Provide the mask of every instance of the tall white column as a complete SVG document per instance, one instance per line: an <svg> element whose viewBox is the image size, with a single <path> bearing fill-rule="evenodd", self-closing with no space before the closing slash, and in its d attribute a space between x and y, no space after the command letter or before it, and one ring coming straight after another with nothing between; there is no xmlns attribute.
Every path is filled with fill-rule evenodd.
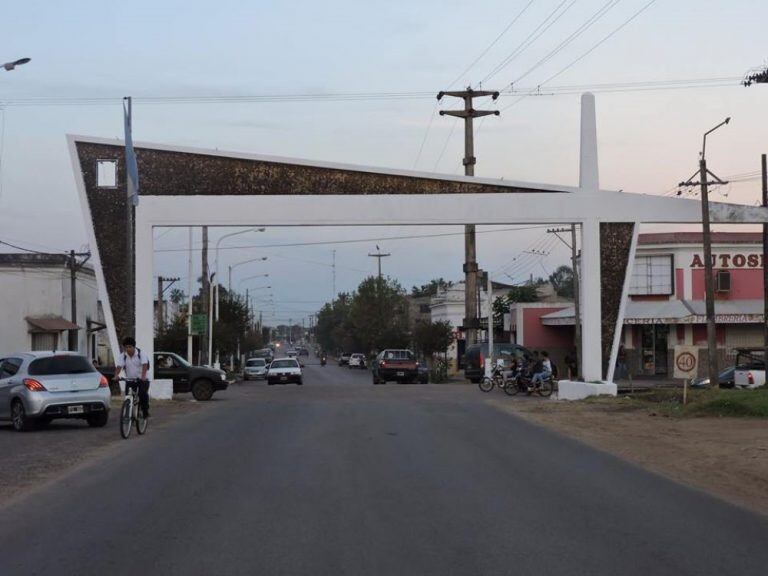
<svg viewBox="0 0 768 576"><path fill-rule="evenodd" d="M581 282L580 298L581 302L582 338L582 375L585 381L602 381L602 333L600 237L600 223L598 217L582 221ZM581 99L580 163L579 186L580 193L599 193L599 179L595 99L592 93L584 93Z"/></svg>
<svg viewBox="0 0 768 576"><path fill-rule="evenodd" d="M136 333L135 337L139 348L153 359L154 345L153 306L153 288L152 284L154 264L154 254L152 226L147 223L145 204L139 204L136 209L135 226L135 252L136 256L135 281ZM152 360L151 366L155 365Z"/></svg>
<svg viewBox="0 0 768 576"><path fill-rule="evenodd" d="M581 283L582 354L582 376L585 381L603 381L602 369L601 288L600 235L600 224L598 219L592 219L582 222Z"/></svg>

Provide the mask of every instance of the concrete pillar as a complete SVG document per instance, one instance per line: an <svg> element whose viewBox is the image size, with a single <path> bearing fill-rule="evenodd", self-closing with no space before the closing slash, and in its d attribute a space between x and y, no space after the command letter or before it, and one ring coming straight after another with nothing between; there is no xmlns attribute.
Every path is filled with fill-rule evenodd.
<svg viewBox="0 0 768 576"><path fill-rule="evenodd" d="M583 93L581 100L581 121L580 144L580 163L579 188L586 192L595 192L599 190L599 178L595 98L592 93Z"/></svg>
<svg viewBox="0 0 768 576"><path fill-rule="evenodd" d="M601 293L600 224L598 218L585 220L582 224L581 284L582 354L582 375L585 381L603 381L602 364ZM579 185L580 193L594 193L599 191L599 180L595 102L594 94L584 93L581 100L580 164Z"/></svg>
<svg viewBox="0 0 768 576"><path fill-rule="evenodd" d="M135 226L135 243L136 265L134 277L135 281L135 304L136 308L135 337L138 347L151 358L150 372L153 368L154 333L153 320L153 284L154 254L152 226L147 224L147 217L141 203L136 209Z"/></svg>
<svg viewBox="0 0 768 576"><path fill-rule="evenodd" d="M591 219L582 222L581 283L582 357L582 375L585 381L603 381L602 364L601 293L600 228L599 220Z"/></svg>

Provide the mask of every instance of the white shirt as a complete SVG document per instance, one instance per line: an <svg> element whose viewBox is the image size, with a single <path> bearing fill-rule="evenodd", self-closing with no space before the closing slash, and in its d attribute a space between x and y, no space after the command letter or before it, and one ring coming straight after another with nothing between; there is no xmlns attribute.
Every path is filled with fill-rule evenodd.
<svg viewBox="0 0 768 576"><path fill-rule="evenodd" d="M145 353L137 349L132 356L122 352L117 358L116 363L118 370L123 369L126 379L140 379L142 375L142 366L145 364L149 364L149 358ZM147 379L149 379L149 373L147 373Z"/></svg>

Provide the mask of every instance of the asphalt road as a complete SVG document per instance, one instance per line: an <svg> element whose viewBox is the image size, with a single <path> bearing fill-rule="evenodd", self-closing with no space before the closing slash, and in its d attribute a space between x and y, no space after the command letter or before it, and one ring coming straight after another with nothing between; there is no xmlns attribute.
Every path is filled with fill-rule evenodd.
<svg viewBox="0 0 768 576"><path fill-rule="evenodd" d="M768 569L768 520L666 480L498 410L474 386L370 385L370 374L330 365L306 367L304 386L267 386L259 381L236 385L203 408L168 426L151 429L146 437L133 437L101 459L0 508L0 572L3 576L40 574L179 575L261 574L362 575L547 574L578 575L764 575Z"/></svg>

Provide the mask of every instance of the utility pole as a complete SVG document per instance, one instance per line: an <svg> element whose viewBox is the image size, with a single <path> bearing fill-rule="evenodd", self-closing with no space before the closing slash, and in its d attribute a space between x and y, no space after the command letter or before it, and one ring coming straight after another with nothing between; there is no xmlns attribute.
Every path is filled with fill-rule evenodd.
<svg viewBox="0 0 768 576"><path fill-rule="evenodd" d="M192 329L193 307L193 253L192 249L193 241L193 228L189 226L188 231L188 294L187 317L188 334L187 339L187 360L190 364L194 364L193 353L193 334Z"/></svg>
<svg viewBox="0 0 768 576"><path fill-rule="evenodd" d="M476 163L474 152L473 119L478 117L501 114L498 110L474 110L473 105L473 98L490 96L495 101L499 95L499 91L474 90L470 87L463 91L440 91L436 97L440 101L444 95L464 99L464 109L451 111L440 110L440 115L448 115L464 119L465 133L465 155L463 161L466 176L474 176L474 167ZM465 317L463 323L466 336L466 346L476 343L479 322L477 312L478 306L478 299L476 245L475 224L467 224L465 228L465 261L464 265L465 281Z"/></svg>
<svg viewBox="0 0 768 576"><path fill-rule="evenodd" d="M581 329L580 306L580 282L578 268L578 251L576 237L576 224L572 224L569 228L562 228L548 229L547 232L552 233L564 244L571 250L571 257L573 280L574 314L574 347L576 352L577 374L581 374ZM562 238L559 233L571 232L571 241L569 243Z"/></svg>
<svg viewBox="0 0 768 576"><path fill-rule="evenodd" d="M73 324L77 324L77 298L76 277L77 267L76 269L75 250L70 250L70 283L71 317L71 321ZM68 345L70 351L77 351L78 347L77 338L77 329L71 329L68 334Z"/></svg>
<svg viewBox="0 0 768 576"><path fill-rule="evenodd" d="M768 363L768 223L763 223L763 271L764 293L764 362ZM764 153L762 156L762 201L764 207L768 207L768 157Z"/></svg>
<svg viewBox="0 0 768 576"><path fill-rule="evenodd" d="M202 249L201 253L202 265L202 295L203 312L210 316L211 298L209 292L209 285L210 281L208 263L208 226L202 226ZM210 330L201 335L201 364L206 365L210 362L210 358L207 356L208 344L210 337Z"/></svg>
<svg viewBox="0 0 768 576"><path fill-rule="evenodd" d="M72 249L69 254L68 265L70 272L70 278L71 322L77 325L77 271L81 268L90 257L90 253L77 253ZM78 351L78 333L77 329L68 330L68 349L71 351ZM83 261L78 263L75 257L84 257Z"/></svg>
<svg viewBox="0 0 768 576"><path fill-rule="evenodd" d="M716 333L714 291L713 262L711 251L711 240L710 219L708 199L709 176L713 178L712 184L724 185L729 182L724 181L707 169L705 153L706 149L706 139L709 134L730 122L730 116L722 122L704 134L698 172L694 174L688 181L682 182L679 186L695 186L700 185L701 189L703 244L706 304L708 355L708 374L711 386L719 388L719 380ZM700 182L692 181L698 173Z"/></svg>
<svg viewBox="0 0 768 576"><path fill-rule="evenodd" d="M175 283L181 279L177 277L172 278L168 277L158 276L158 297L157 320L158 330L165 326L166 320L164 301L164 293ZM166 286L165 283L169 283Z"/></svg>
<svg viewBox="0 0 768 576"><path fill-rule="evenodd" d="M333 250L332 253L333 257L332 264L332 300L336 298L336 250Z"/></svg>
<svg viewBox="0 0 768 576"><path fill-rule="evenodd" d="M391 253L382 254L379 247L377 244L377 253L373 254L369 253L368 256L370 257L377 258L378 270L378 278L380 282L382 278L381 263L382 258L391 256Z"/></svg>

